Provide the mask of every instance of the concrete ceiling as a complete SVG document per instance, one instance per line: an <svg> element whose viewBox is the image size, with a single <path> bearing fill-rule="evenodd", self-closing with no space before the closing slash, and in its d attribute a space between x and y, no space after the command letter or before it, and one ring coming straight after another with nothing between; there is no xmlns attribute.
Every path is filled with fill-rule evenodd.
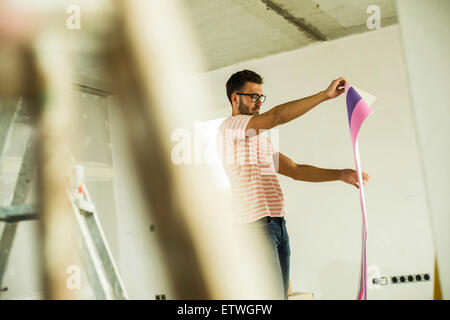
<svg viewBox="0 0 450 320"><path fill-rule="evenodd" d="M367 13L367 8L371 5L379 5L381 17L381 27L397 23L397 18L394 0L247 0L183 0L189 18L192 24L196 39L203 52L208 70L213 70L247 60L266 56L307 46L316 42L331 40L353 34L371 31L366 27L366 21L372 13Z"/></svg>
<svg viewBox="0 0 450 320"><path fill-rule="evenodd" d="M378 5L381 13L381 28L396 23L397 19L394 0L210 0L181 0L191 25L200 50L203 54L207 70L213 70L241 62L303 47L323 41L332 40L352 34L372 31L366 27L366 20L371 15L366 12L369 5ZM107 92L112 92L111 80L103 66L101 58L95 56L95 49L91 53L89 46L74 53L77 83L85 87L97 89Z"/></svg>

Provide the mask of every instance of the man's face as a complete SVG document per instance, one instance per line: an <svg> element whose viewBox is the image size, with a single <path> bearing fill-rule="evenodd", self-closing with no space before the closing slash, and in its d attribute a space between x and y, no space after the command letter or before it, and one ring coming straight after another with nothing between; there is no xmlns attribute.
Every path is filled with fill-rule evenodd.
<svg viewBox="0 0 450 320"><path fill-rule="evenodd" d="M260 100L253 102L250 96L244 95L238 95L238 109L240 114L245 115L255 115L259 113L262 103ZM248 94L257 94L262 95L263 93L261 84L254 83L250 82L246 82L246 83L240 92Z"/></svg>

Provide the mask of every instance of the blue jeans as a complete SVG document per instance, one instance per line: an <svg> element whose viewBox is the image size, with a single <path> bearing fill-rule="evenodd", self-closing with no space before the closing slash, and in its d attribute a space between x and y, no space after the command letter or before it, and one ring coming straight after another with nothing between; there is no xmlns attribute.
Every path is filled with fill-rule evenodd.
<svg viewBox="0 0 450 320"><path fill-rule="evenodd" d="M289 279L290 263L290 249L288 232L286 226L286 220L282 217L265 217L253 223L263 225L265 233L267 237L269 247L272 249L274 259L280 273L280 280L283 284L284 295L284 299L288 298Z"/></svg>

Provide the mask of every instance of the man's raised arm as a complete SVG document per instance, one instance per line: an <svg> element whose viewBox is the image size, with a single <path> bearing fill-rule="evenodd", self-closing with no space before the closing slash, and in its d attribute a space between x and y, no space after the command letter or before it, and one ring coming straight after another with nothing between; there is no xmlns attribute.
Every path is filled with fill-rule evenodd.
<svg viewBox="0 0 450 320"><path fill-rule="evenodd" d="M344 92L344 88L339 88L346 83L345 78L341 77L332 82L326 90L311 96L285 103L275 107L268 111L259 115L256 115L251 118L246 129L252 129L259 133L263 128L267 130L288 122L304 114L319 104L330 99L335 98Z"/></svg>

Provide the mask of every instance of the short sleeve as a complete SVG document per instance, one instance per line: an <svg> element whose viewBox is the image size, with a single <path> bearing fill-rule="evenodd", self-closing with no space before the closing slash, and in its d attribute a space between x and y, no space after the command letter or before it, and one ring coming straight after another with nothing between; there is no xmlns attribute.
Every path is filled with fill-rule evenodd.
<svg viewBox="0 0 450 320"><path fill-rule="evenodd" d="M236 116L232 116L224 120L220 127L220 132L224 138L229 139L245 139L247 126L252 116L248 115L238 115Z"/></svg>

